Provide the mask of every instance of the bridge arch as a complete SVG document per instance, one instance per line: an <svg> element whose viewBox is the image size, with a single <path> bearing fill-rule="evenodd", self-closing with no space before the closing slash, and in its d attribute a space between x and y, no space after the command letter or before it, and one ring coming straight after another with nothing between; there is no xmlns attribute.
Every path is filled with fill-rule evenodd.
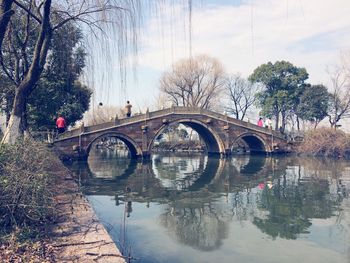
<svg viewBox="0 0 350 263"><path fill-rule="evenodd" d="M142 155L142 151L135 141L128 136L125 135L117 132L105 132L107 133L100 134L93 139L88 145L86 149L86 154L88 155L94 142L106 137L113 137L118 139L125 143L125 144L129 150L131 156L134 157L140 156Z"/></svg>
<svg viewBox="0 0 350 263"><path fill-rule="evenodd" d="M195 130L203 140L206 145L207 150L208 154L213 153L217 154L221 153L225 153L225 147L224 143L217 132L213 128L206 124L200 121L193 119L176 119L178 120L173 120L166 123L161 126L156 132L154 136L150 142L148 146L148 151L151 152L155 139L162 133L165 128L172 124L182 124Z"/></svg>
<svg viewBox="0 0 350 263"><path fill-rule="evenodd" d="M268 144L263 138L256 134L251 132L246 132L240 135L234 140L233 145L236 144L240 145L239 144L241 141L244 145L244 146L249 148L250 152L259 153L264 153L271 152L271 148Z"/></svg>

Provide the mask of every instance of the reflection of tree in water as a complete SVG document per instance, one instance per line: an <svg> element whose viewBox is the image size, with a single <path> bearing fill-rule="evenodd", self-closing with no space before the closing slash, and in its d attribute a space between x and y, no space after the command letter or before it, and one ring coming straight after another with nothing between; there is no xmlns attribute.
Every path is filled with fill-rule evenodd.
<svg viewBox="0 0 350 263"><path fill-rule="evenodd" d="M254 155L250 156L248 155L244 155L242 156L238 156L231 159L232 164L242 176L251 176L255 175L261 171L263 169L266 162L266 157L261 155Z"/></svg>
<svg viewBox="0 0 350 263"><path fill-rule="evenodd" d="M283 161L277 161L273 158L268 158L261 156L252 156L251 158L248 156L234 156L232 159L222 160L219 162L223 163L222 168L220 172L220 176L215 177L210 183L209 188L212 191L218 192L235 193L243 191L244 192L256 187L261 182L273 176L278 176L284 173L286 169L286 163ZM249 173L247 173L246 167L248 167ZM244 172L241 172L243 168Z"/></svg>
<svg viewBox="0 0 350 263"><path fill-rule="evenodd" d="M153 168L156 179L157 178L161 181L162 185L166 188L180 190L186 189L193 184L193 182L199 178L202 174L206 166L207 161L207 157L203 155L198 155L194 157L189 158L185 156L165 156L155 155L153 162Z"/></svg>
<svg viewBox="0 0 350 263"><path fill-rule="evenodd" d="M128 156L128 151L115 149L92 149L89 154L88 163L90 169L94 177L98 177L107 178L117 177L123 174L130 164L131 160Z"/></svg>
<svg viewBox="0 0 350 263"><path fill-rule="evenodd" d="M227 238L229 231L229 226L228 222L230 221L232 216L228 213L227 209L222 207L214 203L209 203L198 206L199 200L194 198L190 203L186 204L171 206L167 207L164 212L160 217L161 224L169 230L175 237L181 243L203 251L207 251L214 250L220 247L223 239Z"/></svg>
<svg viewBox="0 0 350 263"><path fill-rule="evenodd" d="M302 176L300 166L296 174L287 170L283 176L274 180L272 189L265 187L258 198L258 208L269 212L264 218L254 217L253 223L266 233L274 238L278 237L290 239L296 239L300 233L308 233L308 229L311 225L311 219L316 218L328 218L332 216L339 205L339 198L336 192L330 194L330 184L327 179L310 177L307 175Z"/></svg>

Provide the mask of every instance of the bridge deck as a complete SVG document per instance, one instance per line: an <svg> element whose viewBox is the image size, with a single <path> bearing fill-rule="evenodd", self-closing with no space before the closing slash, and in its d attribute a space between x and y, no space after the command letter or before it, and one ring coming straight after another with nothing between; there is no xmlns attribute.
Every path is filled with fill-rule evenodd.
<svg viewBox="0 0 350 263"><path fill-rule="evenodd" d="M144 114L136 115L129 118L119 119L117 118L111 121L95 125L87 126L78 128L68 131L61 135L56 141L64 140L69 138L76 137L82 134L86 134L98 132L111 129L118 127L132 124L140 122L148 122L154 119L163 117L165 118L169 116L178 115L188 115L189 117L195 115L201 115L206 118L211 118L216 119L241 127L248 129L248 130L273 136L282 140L286 140L280 132L258 126L254 124L236 119L219 113L208 110L195 107L172 107L169 108L152 112L147 112Z"/></svg>

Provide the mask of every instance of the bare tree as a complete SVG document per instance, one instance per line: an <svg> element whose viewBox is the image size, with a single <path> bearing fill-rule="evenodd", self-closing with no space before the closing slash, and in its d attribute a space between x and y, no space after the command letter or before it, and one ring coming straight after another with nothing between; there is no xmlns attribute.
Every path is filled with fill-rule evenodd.
<svg viewBox="0 0 350 263"><path fill-rule="evenodd" d="M171 107L171 102L167 99L166 94L162 93L158 93L158 95L154 97L154 102L151 104L154 106L149 109L151 110L160 110Z"/></svg>
<svg viewBox="0 0 350 263"><path fill-rule="evenodd" d="M348 64L343 59L341 65L336 66L331 70L327 70L330 76L331 84L331 90L329 91L330 95L330 103L328 112L328 116L331 127L336 129L338 123L341 119L345 119L350 117L350 68Z"/></svg>
<svg viewBox="0 0 350 263"><path fill-rule="evenodd" d="M26 128L23 121L26 110L26 101L31 92L36 88L36 84L39 79L44 68L52 37L56 30L70 22L80 24L84 24L84 27L91 29L92 34L97 31L105 33L103 25L112 25L113 27L120 28L122 33L120 42L123 46L128 30L124 30L129 26L136 28L137 24L135 18L139 17L140 7L140 2L136 0L125 1L115 0L98 1L94 0L84 1L75 0L69 1L62 1L52 4L52 0L34 0L28 1L14 0L13 2L17 8L24 10L27 14L26 22L27 32L20 41L26 42L28 37L33 37L31 23L34 21L40 29L38 34L34 36L35 38L35 47L30 55L31 61L27 64L28 61L24 61L23 75L16 87L14 100L11 115L5 132L3 138L2 143L14 143L23 133ZM0 54L0 63L4 62L3 61L2 51ZM135 41L135 37L131 37L131 42ZM3 4L10 1L2 1Z"/></svg>
<svg viewBox="0 0 350 263"><path fill-rule="evenodd" d="M84 125L88 126L90 125L94 125L106 122L108 122L115 119L116 118L124 118L125 116L125 112L124 108L120 107L111 106L99 105L97 108L91 109L87 112L84 115Z"/></svg>
<svg viewBox="0 0 350 263"><path fill-rule="evenodd" d="M224 83L224 70L222 64L216 59L205 55L201 55L193 58L181 60L174 64L172 70L163 74L160 81L160 91L166 94L167 99L177 106L182 106L189 107L194 106L202 108L209 109L213 107L219 97L220 93L223 89Z"/></svg>
<svg viewBox="0 0 350 263"><path fill-rule="evenodd" d="M225 93L229 99L229 106L224 107L225 111L234 115L238 119L243 120L246 115L248 109L252 107L256 100L256 96L255 96L258 91L258 85L254 84L247 80L243 78L238 74L236 74L226 78L225 87Z"/></svg>

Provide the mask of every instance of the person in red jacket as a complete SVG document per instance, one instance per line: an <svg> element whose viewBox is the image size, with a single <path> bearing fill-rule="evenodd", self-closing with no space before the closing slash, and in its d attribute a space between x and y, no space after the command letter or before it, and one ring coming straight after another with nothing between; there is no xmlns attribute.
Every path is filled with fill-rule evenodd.
<svg viewBox="0 0 350 263"><path fill-rule="evenodd" d="M64 132L66 128L66 122L64 118L63 118L60 114L56 121L56 126L58 130L58 132L59 134Z"/></svg>

